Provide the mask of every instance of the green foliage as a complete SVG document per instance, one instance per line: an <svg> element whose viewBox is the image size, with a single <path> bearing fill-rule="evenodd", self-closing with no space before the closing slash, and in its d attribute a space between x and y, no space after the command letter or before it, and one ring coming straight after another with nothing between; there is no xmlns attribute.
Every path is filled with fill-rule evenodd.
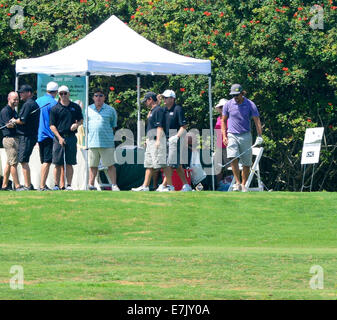
<svg viewBox="0 0 337 320"><path fill-rule="evenodd" d="M5 103L5 95L14 87L14 64L18 58L39 56L62 48L82 38L113 14L129 24L131 28L146 38L167 49L183 55L212 61L212 96L214 104L221 98L228 98L229 88L232 83L241 83L247 91L247 96L257 104L261 115L266 150L263 162L266 185L277 190L299 190L301 183L300 156L305 129L314 125L322 126L326 129L321 161L316 174L314 190L335 190L336 170L336 140L337 76L336 72L337 58L337 3L331 0L323 0L321 12L314 1L287 1L257 0L237 2L226 0L181 0L167 1L163 0L103 1L80 0L76 1L8 1L0 0L0 32L2 44L0 51L0 63L2 74L0 81L1 102ZM168 88L175 90L180 104L184 106L190 128L209 128L208 113L208 79L204 76L171 76L167 77L141 77L142 94L149 89L159 93ZM119 114L119 127L136 128L136 78L127 76L118 78L96 78L91 80L91 86L102 85L109 91L109 87L114 86L115 90L109 93L109 103L115 106ZM10 7L16 3L24 8L24 29L10 29L9 22L13 16L8 16ZM319 24L322 16L322 29ZM147 111L143 110L144 120Z"/></svg>

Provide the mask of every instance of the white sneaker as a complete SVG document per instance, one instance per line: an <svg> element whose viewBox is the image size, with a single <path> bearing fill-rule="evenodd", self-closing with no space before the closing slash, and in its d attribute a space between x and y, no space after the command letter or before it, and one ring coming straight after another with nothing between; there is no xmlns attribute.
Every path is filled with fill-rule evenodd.
<svg viewBox="0 0 337 320"><path fill-rule="evenodd" d="M68 191L73 191L72 187L70 185L66 187L65 190Z"/></svg>
<svg viewBox="0 0 337 320"><path fill-rule="evenodd" d="M169 186L165 186L167 187L163 187L160 191L161 192L171 192L171 188L170 190Z"/></svg>
<svg viewBox="0 0 337 320"><path fill-rule="evenodd" d="M144 191L149 191L149 187L144 187L143 185L137 188L132 188L131 191L137 191L135 192Z"/></svg>
<svg viewBox="0 0 337 320"><path fill-rule="evenodd" d="M167 185L167 187L169 190L170 191L175 191L175 189L173 185Z"/></svg>
<svg viewBox="0 0 337 320"><path fill-rule="evenodd" d="M160 184L158 188L155 190L158 192L163 192L161 191L165 188L167 188L161 184Z"/></svg>
<svg viewBox="0 0 337 320"><path fill-rule="evenodd" d="M234 184L233 189L233 191L241 191L241 184Z"/></svg>
<svg viewBox="0 0 337 320"><path fill-rule="evenodd" d="M175 190L173 186L167 185L169 186L165 186L161 184L156 190L158 192L168 192L173 191Z"/></svg>
<svg viewBox="0 0 337 320"><path fill-rule="evenodd" d="M185 192L192 191L192 189L190 185L189 184L185 184L185 186L184 184L181 190L181 191Z"/></svg>
<svg viewBox="0 0 337 320"><path fill-rule="evenodd" d="M112 185L111 187L111 191L120 191L119 187L116 185Z"/></svg>
<svg viewBox="0 0 337 320"><path fill-rule="evenodd" d="M244 186L246 185L241 185L241 192L248 192L248 189Z"/></svg>

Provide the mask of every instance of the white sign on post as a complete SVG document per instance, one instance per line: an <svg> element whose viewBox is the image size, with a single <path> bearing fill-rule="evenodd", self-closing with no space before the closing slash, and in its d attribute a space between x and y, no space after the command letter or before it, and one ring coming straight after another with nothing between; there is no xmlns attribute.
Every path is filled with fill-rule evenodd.
<svg viewBox="0 0 337 320"><path fill-rule="evenodd" d="M321 141L323 136L324 128L325 127L318 127L316 128L310 128L306 129L305 137L304 142L302 153L301 164L314 164L319 162L320 151L321 147Z"/></svg>

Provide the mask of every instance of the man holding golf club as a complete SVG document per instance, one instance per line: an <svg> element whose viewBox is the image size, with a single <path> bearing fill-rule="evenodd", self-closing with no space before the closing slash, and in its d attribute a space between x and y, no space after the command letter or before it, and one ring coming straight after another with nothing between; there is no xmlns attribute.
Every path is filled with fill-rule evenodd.
<svg viewBox="0 0 337 320"><path fill-rule="evenodd" d="M46 191L50 189L46 186L46 182L49 172L50 166L52 162L52 157L53 141L54 135L49 126L50 116L50 109L58 103L55 99L58 89L58 84L52 81L47 84L46 89L46 94L35 101L40 106L40 117L38 133L38 138L41 166L41 170L40 191Z"/></svg>
<svg viewBox="0 0 337 320"><path fill-rule="evenodd" d="M18 140L16 132L15 124L10 122L11 119L17 118L17 114L15 108L18 107L19 101L19 95L15 92L10 92L8 95L8 104L1 110L0 117L0 125L2 130L3 136L3 145L6 152L7 158L7 162L4 170L2 186L1 190L6 191L14 190L13 188L8 186L10 173L12 176L13 182L15 190L20 188L17 170L18 156Z"/></svg>
<svg viewBox="0 0 337 320"><path fill-rule="evenodd" d="M50 129L54 134L52 162L55 166L54 173L54 177L55 185L53 190L60 190L59 185L60 181L61 167L65 164L65 172L67 183L66 190L70 191L72 189L71 185L73 176L73 165L77 164L76 160L77 150L77 139L75 134L78 128L83 123L83 117L81 107L70 100L70 92L68 86L62 85L58 90L60 101L51 109L50 116Z"/></svg>
<svg viewBox="0 0 337 320"><path fill-rule="evenodd" d="M35 190L31 182L31 177L29 164L29 160L32 153L34 147L37 142L38 131L39 121L39 114L40 112L38 104L33 100L33 90L31 86L24 84L18 91L20 98L24 103L19 114L18 119L13 118L10 122L15 123L16 127L16 132L18 136L19 140L18 151L18 160L21 164L24 178L24 186L16 191L24 191Z"/></svg>
<svg viewBox="0 0 337 320"><path fill-rule="evenodd" d="M250 168L252 164L252 147L254 146L262 144L263 140L262 135L262 129L258 110L255 104L244 96L242 86L239 84L233 84L231 88L230 94L233 98L226 103L223 108L221 129L223 137L223 142L226 147L227 145L227 158L233 158L231 161L231 166L236 183L233 188L233 191L239 191L246 192L247 190L245 186L250 172ZM252 145L252 138L250 125L251 117L254 121L257 133L257 137L253 146ZM241 181L239 166L239 158L243 168ZM228 128L227 125L227 119L228 121Z"/></svg>

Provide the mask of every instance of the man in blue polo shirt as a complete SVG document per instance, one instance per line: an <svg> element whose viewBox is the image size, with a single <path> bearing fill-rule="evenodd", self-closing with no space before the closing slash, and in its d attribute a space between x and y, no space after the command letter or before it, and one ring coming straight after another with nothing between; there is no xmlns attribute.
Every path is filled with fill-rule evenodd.
<svg viewBox="0 0 337 320"><path fill-rule="evenodd" d="M117 113L114 108L104 103L105 101L105 95L102 89L95 89L93 97L94 103L88 107L88 144L89 150L88 154L89 158L89 190L96 190L94 183L97 174L100 161L103 167L108 167L108 175L111 181L112 186L111 191L120 191L117 185L116 169L114 165L115 163L115 157L114 130L117 126Z"/></svg>
<svg viewBox="0 0 337 320"><path fill-rule="evenodd" d="M223 106L223 112L221 128L222 132L224 145L227 146L227 158L237 158L241 153L240 161L243 167L242 174L242 183L240 177L240 172L238 162L238 158L231 162L231 166L236 183L233 188L233 191L247 191L245 185L247 181L252 163L252 152L251 148L252 144L252 139L250 123L251 117L254 121L257 132L257 138L254 145L262 144L262 129L258 110L254 102L244 97L242 86L239 84L234 84L231 88L230 95L234 97ZM228 128L227 125L227 118L228 120Z"/></svg>
<svg viewBox="0 0 337 320"><path fill-rule="evenodd" d="M49 124L50 118L50 109L58 103L55 99L58 89L58 84L55 82L49 82L46 87L46 94L35 101L40 106L40 118L38 132L38 139L40 155L41 166L41 170L40 191L46 191L50 189L46 186L46 182L49 172L50 166L52 162L52 157L53 141L54 135L50 128Z"/></svg>

